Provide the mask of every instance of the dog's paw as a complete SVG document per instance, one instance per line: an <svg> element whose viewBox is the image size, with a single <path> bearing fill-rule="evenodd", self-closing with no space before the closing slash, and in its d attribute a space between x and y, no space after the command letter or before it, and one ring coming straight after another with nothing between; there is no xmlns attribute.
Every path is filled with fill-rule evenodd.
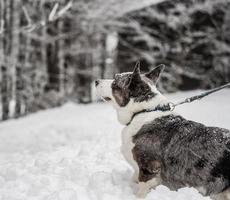
<svg viewBox="0 0 230 200"><path fill-rule="evenodd" d="M139 199L144 199L147 195L149 193L150 189L149 187L146 187L146 184L142 182L138 184L138 187L136 193L136 197L141 198Z"/></svg>
<svg viewBox="0 0 230 200"><path fill-rule="evenodd" d="M144 191L140 189L139 189L136 194L136 197L140 199L145 199L145 198L147 195L149 191Z"/></svg>

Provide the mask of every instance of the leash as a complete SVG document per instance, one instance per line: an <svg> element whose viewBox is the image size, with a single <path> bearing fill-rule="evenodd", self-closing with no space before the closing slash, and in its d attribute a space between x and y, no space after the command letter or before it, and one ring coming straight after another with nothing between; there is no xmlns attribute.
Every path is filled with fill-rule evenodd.
<svg viewBox="0 0 230 200"><path fill-rule="evenodd" d="M172 111L178 106L186 103L190 103L196 100L200 100L205 97L211 94L221 90L225 88L230 87L230 83L228 83L226 84L221 86L205 92L198 95L193 96L182 101L174 104L175 103L168 103L167 109L169 109L166 111ZM164 111L163 109L162 111Z"/></svg>
<svg viewBox="0 0 230 200"><path fill-rule="evenodd" d="M226 84L221 86L210 90L202 93L198 95L197 95L187 98L184 100L177 103L174 103L170 102L166 104L163 105L159 105L152 109L145 109L141 111L134 113L129 123L125 124L128 125L132 122L132 121L135 116L141 113L147 112L158 111L164 112L168 111L172 111L178 106L183 104L190 103L197 100L200 100L205 97L211 94L221 90L225 88L230 87L230 83L228 83Z"/></svg>

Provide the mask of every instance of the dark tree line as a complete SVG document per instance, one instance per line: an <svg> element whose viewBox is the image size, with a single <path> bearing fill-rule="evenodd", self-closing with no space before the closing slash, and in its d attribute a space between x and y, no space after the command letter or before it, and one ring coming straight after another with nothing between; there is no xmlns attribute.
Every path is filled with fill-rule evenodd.
<svg viewBox="0 0 230 200"><path fill-rule="evenodd" d="M126 66L133 66L137 58L142 61L145 70L155 65L165 63L167 67L160 84L161 89L165 91L171 91L195 89L206 89L215 87L230 81L230 0L177 0L175 1L166 1L128 14L120 20L124 23L118 23L120 37L118 49L118 63L120 70L124 70Z"/></svg>
<svg viewBox="0 0 230 200"><path fill-rule="evenodd" d="M125 13L153 4L156 0L143 0L140 4L139 0L123 0L74 0L48 0L44 1L40 0L0 0L0 91L1 119L5 120L11 117L18 117L38 110L60 105L68 99L72 99L80 103L87 103L92 101L91 88L91 81L99 77L112 76L116 70L114 66L115 50L108 51L107 44L107 38L114 32L107 25L107 21L112 21L116 18L121 16Z"/></svg>

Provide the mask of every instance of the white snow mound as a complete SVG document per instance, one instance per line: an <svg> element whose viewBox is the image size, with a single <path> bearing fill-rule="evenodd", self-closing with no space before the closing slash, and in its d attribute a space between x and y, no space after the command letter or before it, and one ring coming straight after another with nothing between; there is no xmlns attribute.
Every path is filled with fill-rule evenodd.
<svg viewBox="0 0 230 200"><path fill-rule="evenodd" d="M136 199L133 193L133 188L135 188L135 184L131 183L132 170L126 162L120 153L121 135L122 126L117 122L115 110L107 104L77 105L69 103L59 108L40 112L18 120L11 120L0 124L0 200L123 200L121 199L129 200ZM194 120L213 126L219 126L230 129L230 90L225 90L208 97L201 101L178 107L177 112L182 114L186 118ZM204 200L209 198L203 198L194 188L183 188L176 192L172 191L163 186L160 186L150 192L146 198L148 200ZM179 93L168 96L173 101L179 100L199 92Z"/></svg>

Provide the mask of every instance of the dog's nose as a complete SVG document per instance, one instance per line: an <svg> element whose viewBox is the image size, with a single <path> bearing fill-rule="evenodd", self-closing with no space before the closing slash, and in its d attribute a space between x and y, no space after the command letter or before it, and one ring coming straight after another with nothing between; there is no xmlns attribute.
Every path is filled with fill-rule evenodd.
<svg viewBox="0 0 230 200"><path fill-rule="evenodd" d="M95 82L95 86L99 85L99 80L96 80Z"/></svg>

